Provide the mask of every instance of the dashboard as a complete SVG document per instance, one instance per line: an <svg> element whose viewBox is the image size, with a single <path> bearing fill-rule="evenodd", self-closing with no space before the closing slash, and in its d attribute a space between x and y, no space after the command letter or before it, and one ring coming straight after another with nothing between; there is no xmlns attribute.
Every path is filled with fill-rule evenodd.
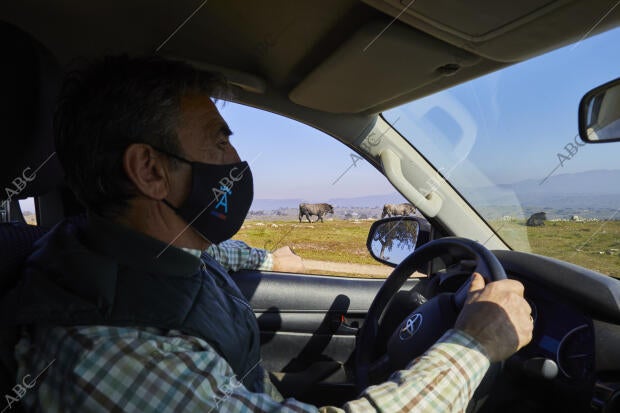
<svg viewBox="0 0 620 413"><path fill-rule="evenodd" d="M531 305L534 322L533 338L531 342L505 362L504 369L496 384L495 395L484 410L514 412L529 411L596 412L620 412L620 281L573 265L545 257L510 251L503 252L495 251L509 277L521 281L525 287L525 297Z"/></svg>
<svg viewBox="0 0 620 413"><path fill-rule="evenodd" d="M521 281L525 288L525 297L532 308L534 327L532 341L500 366L493 365L474 396L467 411L483 413L492 412L512 413L529 412L587 412L620 413L620 281L581 267L547 257L513 251L493 251L505 270L509 278ZM475 263L460 262L448 271L435 273L436 277L421 282L401 297L395 295L393 312L386 319L401 320L417 307L414 291L430 298L441 292L455 292L472 273L468 266L474 267ZM379 335L387 340L396 327L385 320ZM380 347L378 353L382 354L385 350Z"/></svg>
<svg viewBox="0 0 620 413"><path fill-rule="evenodd" d="M507 375L513 375L512 380L521 382L519 388L526 393L530 405L533 399L550 411L589 411L596 379L595 338L594 324L592 318L560 296L551 293L532 282L509 273L510 278L521 280L525 287L525 295L532 308L532 316L534 320L533 338L531 342L508 360L505 365Z"/></svg>

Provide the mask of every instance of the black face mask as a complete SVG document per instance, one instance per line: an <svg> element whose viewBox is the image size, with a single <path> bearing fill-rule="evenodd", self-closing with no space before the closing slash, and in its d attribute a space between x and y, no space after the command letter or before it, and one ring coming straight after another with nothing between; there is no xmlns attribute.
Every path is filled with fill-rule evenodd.
<svg viewBox="0 0 620 413"><path fill-rule="evenodd" d="M189 195L180 207L174 207L164 198L163 202L171 208L207 240L212 243L217 244L230 238L239 231L250 209L253 199L253 178L248 162L242 162L225 165L217 165L190 161L168 152L157 149L157 150L181 161L190 164L192 168L192 187Z"/></svg>

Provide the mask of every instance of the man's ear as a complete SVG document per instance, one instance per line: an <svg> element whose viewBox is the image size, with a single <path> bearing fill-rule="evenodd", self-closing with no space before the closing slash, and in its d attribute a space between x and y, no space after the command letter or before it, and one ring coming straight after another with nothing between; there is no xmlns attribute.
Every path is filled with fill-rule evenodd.
<svg viewBox="0 0 620 413"><path fill-rule="evenodd" d="M123 169L129 179L134 185L139 192L148 198L159 200L166 198L170 190L170 185L167 167L168 167L165 156L146 144L135 143L128 146L125 151L123 157Z"/></svg>

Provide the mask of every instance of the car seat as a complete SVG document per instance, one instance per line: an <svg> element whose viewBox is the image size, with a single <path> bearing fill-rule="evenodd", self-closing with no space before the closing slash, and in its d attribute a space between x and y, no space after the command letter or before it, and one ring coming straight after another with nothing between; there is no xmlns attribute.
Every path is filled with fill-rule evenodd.
<svg viewBox="0 0 620 413"><path fill-rule="evenodd" d="M62 172L54 151L52 127L53 112L61 79L60 67L50 52L36 40L19 28L0 21L0 44L3 51L3 58L0 67L0 80L3 92L0 98L0 123L2 130L0 137L0 202L9 213L2 215L0 226L0 299L18 282L22 265L32 250L34 244L47 230L41 227L28 225L21 220L18 199L43 195L55 190L62 181ZM14 349L19 333L17 328L2 324L0 328L0 390L4 402L7 395L13 396L13 388L18 382L14 357ZM21 403L11 405L10 412L21 411Z"/></svg>

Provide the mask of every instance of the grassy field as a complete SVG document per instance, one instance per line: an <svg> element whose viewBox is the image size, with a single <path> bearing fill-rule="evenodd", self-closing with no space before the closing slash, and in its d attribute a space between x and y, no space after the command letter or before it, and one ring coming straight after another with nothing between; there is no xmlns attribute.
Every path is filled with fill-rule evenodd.
<svg viewBox="0 0 620 413"><path fill-rule="evenodd" d="M498 228L500 236L526 230L527 240L522 237L520 242L516 242L513 248L525 251L528 243L533 253L552 257L579 265L609 275L620 278L620 221L594 222L547 221L544 227L526 227L523 222L514 221L506 223L493 223L494 228Z"/></svg>
<svg viewBox="0 0 620 413"><path fill-rule="evenodd" d="M300 223L296 221L267 221L247 220L241 230L234 238L239 239L255 247L271 250L287 245L303 258L337 262L344 262L362 264L374 264L381 265L371 257L366 247L366 240L372 221L362 221L358 223L342 220L326 221L322 223Z"/></svg>
<svg viewBox="0 0 620 413"><path fill-rule="evenodd" d="M366 248L366 239L372 221L361 221L357 223L351 221L337 220L311 224L294 221L269 221L247 220L241 230L235 237L253 246L271 250L287 245L303 258L326 261L381 265L372 258ZM620 221L600 222L547 222L544 227L525 227L523 222L514 221L494 223L495 228L499 228L500 235L523 233L521 240L514 248L526 251L531 247L531 252L556 258L570 262L616 277L620 276Z"/></svg>

